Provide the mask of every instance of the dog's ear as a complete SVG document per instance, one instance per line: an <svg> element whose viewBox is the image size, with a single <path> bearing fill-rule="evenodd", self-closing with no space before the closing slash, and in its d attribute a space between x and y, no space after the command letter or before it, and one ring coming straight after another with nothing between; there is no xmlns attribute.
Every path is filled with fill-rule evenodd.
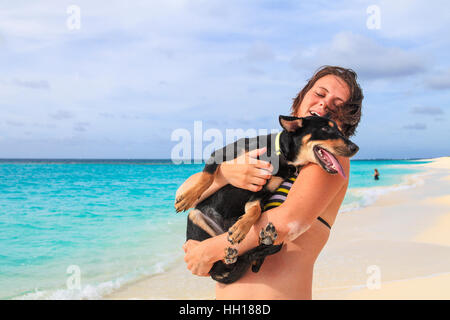
<svg viewBox="0 0 450 320"><path fill-rule="evenodd" d="M290 116L286 116L280 115L279 118L280 125L286 130L289 132L293 132L302 127L303 123L303 118L301 118Z"/></svg>

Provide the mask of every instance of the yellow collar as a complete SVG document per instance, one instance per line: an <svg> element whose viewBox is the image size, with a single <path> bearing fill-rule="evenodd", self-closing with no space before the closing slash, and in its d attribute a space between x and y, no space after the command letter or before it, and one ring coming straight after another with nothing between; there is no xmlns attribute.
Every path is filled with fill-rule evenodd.
<svg viewBox="0 0 450 320"><path fill-rule="evenodd" d="M280 138L282 131L280 131L277 135L275 141L275 147L276 155L280 155L281 154L280 143Z"/></svg>

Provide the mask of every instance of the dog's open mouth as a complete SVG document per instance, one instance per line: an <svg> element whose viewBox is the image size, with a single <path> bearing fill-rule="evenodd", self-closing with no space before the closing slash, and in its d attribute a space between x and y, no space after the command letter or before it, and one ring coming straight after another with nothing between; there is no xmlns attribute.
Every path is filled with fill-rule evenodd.
<svg viewBox="0 0 450 320"><path fill-rule="evenodd" d="M346 176L343 169L341 165L334 155L325 149L321 147L316 145L313 149L316 158L324 170L331 174L335 174L339 173L343 178L346 178Z"/></svg>

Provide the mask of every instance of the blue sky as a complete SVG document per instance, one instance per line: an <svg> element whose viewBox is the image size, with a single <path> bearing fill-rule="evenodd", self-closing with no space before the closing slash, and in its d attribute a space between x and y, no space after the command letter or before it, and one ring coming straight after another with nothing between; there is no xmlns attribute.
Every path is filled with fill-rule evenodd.
<svg viewBox="0 0 450 320"><path fill-rule="evenodd" d="M356 158L420 158L450 155L450 63L448 56L450 49L450 4L446 1L220 1L207 0L123 1L8 1L0 0L0 158L168 158L177 142L170 140L173 130L184 128L193 132L194 121L202 120L204 129L215 128L224 132L228 128L255 129L278 129L278 114L288 114L292 100L317 68L326 64L349 67L357 71L365 96L362 121L353 140L361 147ZM80 7L80 29L70 30L66 23L71 14L66 11L71 4ZM369 29L366 22L371 16L366 9L373 4L379 8L380 29Z"/></svg>

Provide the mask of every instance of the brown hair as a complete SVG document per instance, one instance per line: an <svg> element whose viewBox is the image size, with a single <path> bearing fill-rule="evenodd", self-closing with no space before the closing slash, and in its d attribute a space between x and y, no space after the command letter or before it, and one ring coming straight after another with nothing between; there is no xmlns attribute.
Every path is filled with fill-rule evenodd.
<svg viewBox="0 0 450 320"><path fill-rule="evenodd" d="M332 119L341 123L341 132L347 137L354 135L357 127L361 118L362 101L364 97L362 91L362 90L357 82L357 75L353 70L335 66L323 66L318 69L302 90L298 94L294 100L291 109L292 116L296 114L305 95L314 85L317 80L327 75L334 75L345 81L349 88L350 92L350 98L343 106L329 111Z"/></svg>

